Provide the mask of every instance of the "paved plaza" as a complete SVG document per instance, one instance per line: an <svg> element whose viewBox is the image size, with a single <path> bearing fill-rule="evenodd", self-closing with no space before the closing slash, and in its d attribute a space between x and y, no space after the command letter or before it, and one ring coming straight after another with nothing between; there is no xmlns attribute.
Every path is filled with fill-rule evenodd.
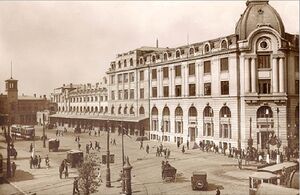
<svg viewBox="0 0 300 195"><path fill-rule="evenodd" d="M136 141L135 137L131 137L124 136L125 151L125 155L129 157L132 167L132 188L133 194L167 194L171 195L178 194L216 194L217 187L221 190L221 194L248 194L248 176L254 171L248 170L239 170L237 166L237 159L232 158L219 154L203 152L198 149L193 150L191 149L182 154L181 149L177 149L176 144L171 144L163 143L163 145L171 150L169 163L177 169L177 175L176 182L167 183L162 181L161 176L161 163L164 157L156 157L156 147L161 143L152 141L144 141L144 148L148 143L150 147L150 154L146 153L145 149L140 149L140 142ZM48 148L43 148L43 143L41 139L36 139L35 143L36 147L36 154L42 157L42 165L41 169L30 169L29 162L30 157L29 148L31 141L27 141L19 139L14 143L19 155L16 160L12 160L17 164L17 169L15 177L10 180L12 187L0 187L0 194L72 194L73 186L73 177L77 176L78 172L75 168L69 169L69 179L59 179L59 166L62 160L66 158L66 154L69 149L78 149L74 134L70 129L65 135L57 137L60 141L60 147L58 152L48 152ZM118 181L121 168L121 137L113 133L110 138L116 139L117 145L110 145L111 154L115 154L115 163L111 164L111 174L112 188L105 188L105 177L106 165L101 165L102 178L103 182L99 188L98 194L120 194L121 190L121 183ZM207 191L193 191L191 187L191 181L192 171L207 171L209 185ZM81 141L81 149L85 152L85 145L92 141L94 145L95 140L100 141L101 151L93 151L99 156L106 153L106 132L101 132L100 136L95 137L93 133L90 137L87 132L80 135ZM48 138L56 138L55 130L46 130ZM48 154L50 158L50 168L46 169L44 158ZM42 127L36 127L37 138L41 138L42 132ZM2 139L0 143L2 153L6 155L5 144Z"/></svg>

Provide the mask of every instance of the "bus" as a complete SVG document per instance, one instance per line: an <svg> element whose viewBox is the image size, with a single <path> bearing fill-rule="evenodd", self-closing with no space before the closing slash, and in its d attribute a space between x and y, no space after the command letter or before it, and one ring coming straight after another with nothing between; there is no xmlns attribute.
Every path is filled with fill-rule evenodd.
<svg viewBox="0 0 300 195"><path fill-rule="evenodd" d="M16 138L17 137L19 137L25 139L33 139L35 135L35 130L33 126L25 125L12 125L11 128L11 135Z"/></svg>

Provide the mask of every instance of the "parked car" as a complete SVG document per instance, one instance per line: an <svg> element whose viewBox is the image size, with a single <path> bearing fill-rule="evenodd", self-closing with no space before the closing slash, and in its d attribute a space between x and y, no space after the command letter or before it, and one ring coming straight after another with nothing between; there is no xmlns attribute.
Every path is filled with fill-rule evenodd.
<svg viewBox="0 0 300 195"><path fill-rule="evenodd" d="M195 190L207 190L208 185L207 178L207 173L203 171L195 171L194 173L193 171L193 176L191 177L191 181L192 189Z"/></svg>

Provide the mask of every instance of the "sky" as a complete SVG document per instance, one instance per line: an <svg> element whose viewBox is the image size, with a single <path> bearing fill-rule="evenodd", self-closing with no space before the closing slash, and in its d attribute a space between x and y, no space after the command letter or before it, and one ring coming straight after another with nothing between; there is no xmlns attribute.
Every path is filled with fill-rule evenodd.
<svg viewBox="0 0 300 195"><path fill-rule="evenodd" d="M20 1L0 1L0 94L5 92L4 80L10 78L11 60L13 65L13 78L19 80L19 94L31 95L35 93L39 95L50 95L54 89L68 83L79 84L100 82L110 64L115 58L117 54L130 51L143 46L155 46L157 38L160 47L178 47L187 43L187 36L190 43L205 41L234 33L236 23L246 7L245 1L129 1L111 1L32 1L28 2ZM282 18L286 32L299 34L299 1L272 1L268 3L275 8Z"/></svg>

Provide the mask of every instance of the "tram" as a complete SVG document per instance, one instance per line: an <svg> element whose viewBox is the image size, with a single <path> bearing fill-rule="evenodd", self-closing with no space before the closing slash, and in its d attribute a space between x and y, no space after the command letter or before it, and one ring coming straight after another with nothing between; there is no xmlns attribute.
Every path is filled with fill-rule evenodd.
<svg viewBox="0 0 300 195"><path fill-rule="evenodd" d="M35 130L33 126L25 125L12 125L11 128L11 135L14 137L19 137L25 139L33 139L35 135Z"/></svg>

